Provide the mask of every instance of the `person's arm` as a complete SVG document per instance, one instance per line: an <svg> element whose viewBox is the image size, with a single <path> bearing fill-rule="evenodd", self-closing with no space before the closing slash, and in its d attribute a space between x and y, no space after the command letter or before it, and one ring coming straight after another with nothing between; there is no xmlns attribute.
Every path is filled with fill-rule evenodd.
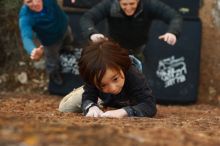
<svg viewBox="0 0 220 146"><path fill-rule="evenodd" d="M21 35L22 42L25 49L28 53L30 56L31 54L33 49L36 48L37 48L33 41L33 34L31 25L28 19L29 18L27 18L24 16L23 16L19 18L19 27Z"/></svg>
<svg viewBox="0 0 220 146"><path fill-rule="evenodd" d="M97 88L91 85L87 84L84 84L86 85L82 88L84 88L84 92L82 96L82 102L81 107L84 115L88 117L100 117L103 112L99 108L97 104L98 98L98 94L99 92Z"/></svg>
<svg viewBox="0 0 220 146"><path fill-rule="evenodd" d="M158 37L159 39L164 41L168 43L170 45L175 45L177 40L176 35L171 33L166 33L162 35L161 35Z"/></svg>
<svg viewBox="0 0 220 146"><path fill-rule="evenodd" d="M173 45L176 43L177 39L179 36L181 32L183 24L183 20L181 15L176 11L172 8L160 1L156 0L150 0L148 6L150 11L150 15L155 18L163 21L168 24L168 28L166 33L160 36L159 35L159 39L163 40L168 43L168 44Z"/></svg>
<svg viewBox="0 0 220 146"><path fill-rule="evenodd" d="M43 55L44 51L44 49L42 45L41 44L38 48L34 48L31 53L30 58L35 61L37 61L41 59Z"/></svg>
<svg viewBox="0 0 220 146"><path fill-rule="evenodd" d="M128 116L147 117L154 117L157 111L156 104L155 98L154 100L153 97L149 96L144 96L146 97L136 97L136 99L140 101L139 102L137 105L133 106L129 106L122 108L127 112ZM143 99L146 98L148 99Z"/></svg>
<svg viewBox="0 0 220 146"><path fill-rule="evenodd" d="M89 10L82 16L80 20L80 24L82 32L83 37L86 39L92 39L91 35L94 34L99 34L98 36L99 38L102 34L95 28L97 24L103 20L110 14L111 0L104 0Z"/></svg>
<svg viewBox="0 0 220 146"><path fill-rule="evenodd" d="M128 114L128 116L148 117L153 117L156 113L157 111L156 106L156 102L155 98L152 94L152 90L149 87L146 80L145 76L141 73L136 70L136 68L132 67L130 70L130 74L127 75L128 80L126 80L128 85L129 93L129 94L131 98L130 100L134 101L137 104L133 106L128 106L123 108Z"/></svg>
<svg viewBox="0 0 220 146"><path fill-rule="evenodd" d="M128 93L131 98L130 100L134 101L136 104L133 106L127 106L120 109L115 110L111 110L106 112L102 114L102 117L106 117L119 118L130 116L145 117L153 117L156 113L157 112L156 105L155 97L152 96L151 90L148 86L145 78L143 74L136 70L136 68L132 67L126 77L127 90L129 90L129 93Z"/></svg>
<svg viewBox="0 0 220 146"><path fill-rule="evenodd" d="M44 52L43 46L41 45L38 47L37 48L33 41L32 30L32 28L30 24L28 24L28 20L25 20L28 18L20 18L19 20L19 24L23 45L25 49L28 53L29 54L31 59L35 61L36 61L40 60Z"/></svg>
<svg viewBox="0 0 220 146"><path fill-rule="evenodd" d="M151 90L145 85L147 87L141 88L137 88L131 91L131 93L133 92L132 96L133 96L138 103L136 105L132 106L127 106L120 109L115 110L111 110L106 112L101 115L101 117L102 117L121 118L130 116L145 117L153 117L156 113L157 112L155 99L154 98L151 94Z"/></svg>

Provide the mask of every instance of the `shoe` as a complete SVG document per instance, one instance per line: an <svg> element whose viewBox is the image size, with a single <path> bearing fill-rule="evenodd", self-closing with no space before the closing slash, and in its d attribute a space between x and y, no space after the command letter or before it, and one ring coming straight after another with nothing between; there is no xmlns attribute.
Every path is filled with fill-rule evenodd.
<svg viewBox="0 0 220 146"><path fill-rule="evenodd" d="M63 83L63 79L60 73L58 72L54 72L49 75L50 76L50 80L54 82L54 83L58 85L62 85Z"/></svg>

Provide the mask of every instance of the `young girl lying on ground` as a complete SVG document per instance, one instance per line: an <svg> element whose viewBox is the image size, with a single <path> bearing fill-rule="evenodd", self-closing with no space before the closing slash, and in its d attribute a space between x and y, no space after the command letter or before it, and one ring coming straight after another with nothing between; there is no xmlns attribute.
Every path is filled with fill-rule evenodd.
<svg viewBox="0 0 220 146"><path fill-rule="evenodd" d="M133 66L127 50L120 47L118 44L108 40L103 40L99 42L92 43L85 48L82 53L79 63L79 68L80 74L85 82L85 85L73 91L63 98L59 106L59 110L62 112L83 112L85 116L90 117L107 117L120 118L129 116L146 117L153 117L156 113L157 110L156 107L155 97L152 96L152 91L148 86L144 75ZM114 110L104 111L102 110L101 106L115 108Z"/></svg>

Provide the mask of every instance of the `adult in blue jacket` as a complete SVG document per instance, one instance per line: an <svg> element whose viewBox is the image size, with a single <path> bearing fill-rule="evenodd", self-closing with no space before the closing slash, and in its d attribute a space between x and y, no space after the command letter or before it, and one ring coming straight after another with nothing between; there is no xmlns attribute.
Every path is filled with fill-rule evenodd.
<svg viewBox="0 0 220 146"><path fill-rule="evenodd" d="M171 45L175 45L177 38L180 34L182 26L182 18L176 11L165 4L158 0L103 0L83 15L80 21L80 25L82 29L82 33L85 38L95 42L102 38L106 37L97 30L95 26L102 20L106 19L109 27L109 37L120 44L123 48L128 48L131 54L133 54L137 57L142 60L143 59L142 52L145 47L148 37L148 32L150 27L153 20L158 19L163 21L168 24L168 28L166 32L157 37Z"/></svg>
<svg viewBox="0 0 220 146"><path fill-rule="evenodd" d="M62 84L63 80L60 74L59 55L61 49L71 49L72 47L73 37L71 29L68 24L68 18L65 13L61 9L56 0L23 0L23 5L20 10L19 17L19 26L23 45L26 51L30 54L30 58L35 61L40 59L44 53L45 57L46 63L46 69L49 74L50 78L57 84ZM36 37L40 41L40 45L36 45L34 41Z"/></svg>

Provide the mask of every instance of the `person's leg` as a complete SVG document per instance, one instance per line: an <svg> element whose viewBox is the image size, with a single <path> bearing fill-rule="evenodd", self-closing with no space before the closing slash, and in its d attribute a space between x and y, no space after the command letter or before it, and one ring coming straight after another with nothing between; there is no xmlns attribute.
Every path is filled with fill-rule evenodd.
<svg viewBox="0 0 220 146"><path fill-rule="evenodd" d="M80 87L76 89L75 89L67 95L62 99L59 105L59 111L64 112L82 112L81 107L81 105L82 95L84 91L83 86Z"/></svg>
<svg viewBox="0 0 220 146"><path fill-rule="evenodd" d="M74 43L73 45L74 41L74 38L71 27L69 25L67 28L66 34L65 32L64 38L62 44L62 50L69 51L73 51L74 49L74 45L73 47Z"/></svg>
<svg viewBox="0 0 220 146"><path fill-rule="evenodd" d="M62 42L56 42L58 43L48 46L44 46L45 50L44 53L45 51L45 55L46 67L47 71L49 74L55 71L56 69L56 71L59 70L59 54L61 43Z"/></svg>
<svg viewBox="0 0 220 146"><path fill-rule="evenodd" d="M60 61L59 54L62 43L61 39L60 41L59 41L54 44L50 46L44 46L45 50L45 57L46 65L46 69L49 75L50 79L51 80L55 83L59 85L61 85L63 82L62 78L60 74Z"/></svg>
<svg viewBox="0 0 220 146"><path fill-rule="evenodd" d="M70 26L68 26L66 31L63 37L58 41L54 44L50 46L45 46L45 53L46 65L47 71L49 74L51 80L55 83L59 85L61 85L63 82L63 80L60 73L60 51L64 49L65 50L73 50L73 35Z"/></svg>
<svg viewBox="0 0 220 146"><path fill-rule="evenodd" d="M60 53L60 57L61 71L64 73L71 73L75 75L79 75L79 70L78 63L81 55L82 49L81 47L77 46L76 42L74 42L74 40L71 28L69 25L65 35L62 45L62 49Z"/></svg>

